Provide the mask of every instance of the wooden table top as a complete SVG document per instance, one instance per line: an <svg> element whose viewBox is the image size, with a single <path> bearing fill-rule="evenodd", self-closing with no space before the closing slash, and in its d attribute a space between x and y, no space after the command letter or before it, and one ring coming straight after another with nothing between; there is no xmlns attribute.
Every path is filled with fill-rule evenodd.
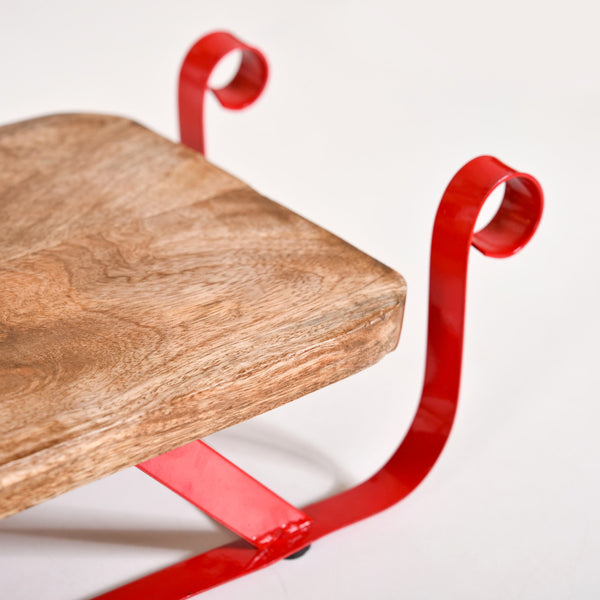
<svg viewBox="0 0 600 600"><path fill-rule="evenodd" d="M125 468L297 398L369 366L397 346L405 299L405 283L400 275L326 231L258 193L187 148L163 138L130 120L104 115L56 115L0 127L0 517L6 516L77 486Z"/></svg>

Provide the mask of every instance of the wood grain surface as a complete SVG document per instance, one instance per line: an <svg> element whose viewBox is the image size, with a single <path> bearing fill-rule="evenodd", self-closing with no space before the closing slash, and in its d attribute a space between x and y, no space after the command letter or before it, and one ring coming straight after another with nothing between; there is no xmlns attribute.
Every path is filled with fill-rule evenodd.
<svg viewBox="0 0 600 600"><path fill-rule="evenodd" d="M335 236L258 193L187 148L164 139L130 120L104 115L56 115L0 127L0 517L7 516L74 487L120 470L297 398L371 365L396 346L401 326L406 288L401 276Z"/></svg>

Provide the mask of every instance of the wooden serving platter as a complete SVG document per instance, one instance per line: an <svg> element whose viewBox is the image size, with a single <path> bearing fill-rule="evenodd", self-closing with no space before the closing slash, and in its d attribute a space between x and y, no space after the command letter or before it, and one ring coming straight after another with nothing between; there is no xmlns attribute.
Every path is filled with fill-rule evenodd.
<svg viewBox="0 0 600 600"><path fill-rule="evenodd" d="M400 275L326 231L258 193L187 148L167 140L128 119L102 115L56 115L0 127L0 518L78 486L135 464L297 398L369 366L397 346L405 299L405 283Z"/></svg>

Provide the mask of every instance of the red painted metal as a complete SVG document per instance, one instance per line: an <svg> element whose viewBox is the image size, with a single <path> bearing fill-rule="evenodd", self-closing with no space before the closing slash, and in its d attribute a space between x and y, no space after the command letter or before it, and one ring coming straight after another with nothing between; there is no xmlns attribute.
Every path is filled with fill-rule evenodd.
<svg viewBox="0 0 600 600"><path fill-rule="evenodd" d="M258 548L265 548L275 544L294 544L305 537L311 525L311 519L201 441L196 441L137 465L140 469L190 502Z"/></svg>
<svg viewBox="0 0 600 600"><path fill-rule="evenodd" d="M211 92L223 107L235 110L242 109L256 100L262 92L268 79L268 65L264 56L259 50L244 43L229 33L218 31L209 34L197 41L188 52L181 67L179 81L179 112L181 142L201 153L205 153L204 136L204 103L207 91ZM222 88L216 89L209 86L210 75L220 60L233 51L241 51L242 56L239 70L230 83Z"/></svg>
<svg viewBox="0 0 600 600"><path fill-rule="evenodd" d="M382 511L401 500L419 485L438 459L450 433L457 407L461 370L468 259L471 245L487 256L499 258L511 256L527 244L538 226L543 208L543 194L538 182L530 175L516 171L491 156L481 156L469 162L454 176L443 195L435 220L431 248L428 337L425 379L420 403L408 433L390 460L371 478L358 486L327 499L307 506L303 511L312 521L312 526L305 528L300 536L284 536L255 548L242 540L215 549L172 566L99 597L105 600L148 598L159 600L182 600L225 582L255 571L294 553L325 535ZM233 474L231 495L226 498L207 498L196 504L204 507L207 502L214 503L213 514L227 514L233 521L237 518L227 503L238 502L233 495L262 487L249 476L240 471ZM475 224L481 208L491 192L505 183L504 199L495 217L480 232L475 232ZM162 456L152 460L161 481L181 493L181 476L198 477L195 467L188 473L188 465L162 469ZM265 524L259 520L245 525L247 540ZM209 457L217 470L223 467L223 456ZM202 475L194 482L194 490L201 482ZM201 128L195 139L202 139ZM196 127L200 120L188 127Z"/></svg>

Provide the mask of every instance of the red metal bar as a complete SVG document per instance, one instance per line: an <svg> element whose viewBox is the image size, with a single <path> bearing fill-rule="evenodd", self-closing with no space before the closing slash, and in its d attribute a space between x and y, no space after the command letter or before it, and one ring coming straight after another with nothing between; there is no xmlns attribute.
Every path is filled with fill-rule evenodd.
<svg viewBox="0 0 600 600"><path fill-rule="evenodd" d="M311 519L201 441L196 441L137 465L143 471L202 510L256 547L263 549L286 540L286 545L300 545L311 525Z"/></svg>
<svg viewBox="0 0 600 600"><path fill-rule="evenodd" d="M530 175L516 171L491 156L481 156L467 163L452 179L443 196L436 216L432 239L430 271L429 315L426 374L420 403L408 433L388 463L369 480L349 490L306 507L304 511L314 522L300 541L304 546L331 532L373 515L393 505L415 489L435 464L449 436L456 412L461 372L468 259L471 244L487 256L499 258L512 255L526 245L538 226L543 208L543 194L538 182ZM267 566L297 551L300 540L282 536L280 543L253 548L240 541L217 548L148 576L99 597L104 600L151 598L158 600L182 600L230 580ZM506 185L503 202L494 219L481 232L475 232L476 220L482 206L493 190L502 184ZM167 471L164 481L170 486L170 475ZM201 126L194 139L202 139ZM200 120L188 127L197 127ZM217 506L216 511L228 510Z"/></svg>

